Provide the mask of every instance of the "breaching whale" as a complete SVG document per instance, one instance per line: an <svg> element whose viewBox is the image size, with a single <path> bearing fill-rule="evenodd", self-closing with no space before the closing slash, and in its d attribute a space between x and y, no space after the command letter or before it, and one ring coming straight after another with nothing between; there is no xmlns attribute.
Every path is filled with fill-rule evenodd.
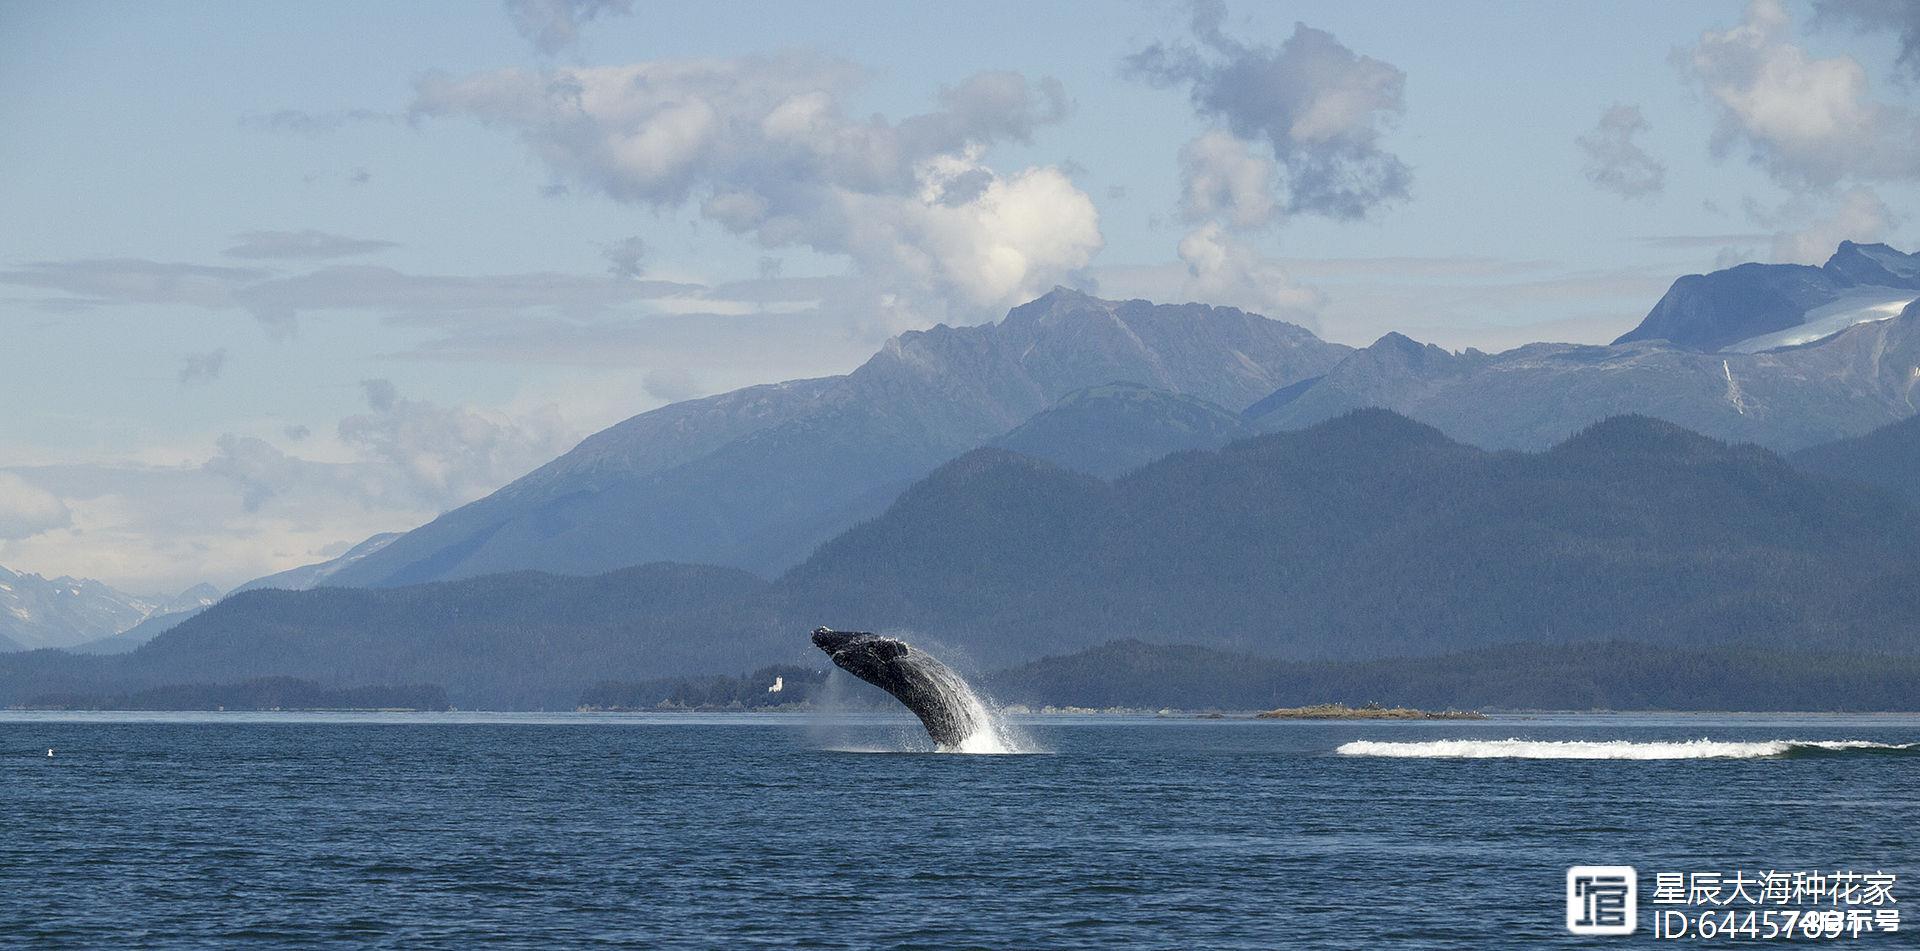
<svg viewBox="0 0 1920 951"><path fill-rule="evenodd" d="M845 632L819 627L811 634L814 645L830 656L835 665L891 694L919 718L930 736L940 748L954 749L983 729L990 728L986 711L961 676L923 651L898 640L866 632Z"/></svg>

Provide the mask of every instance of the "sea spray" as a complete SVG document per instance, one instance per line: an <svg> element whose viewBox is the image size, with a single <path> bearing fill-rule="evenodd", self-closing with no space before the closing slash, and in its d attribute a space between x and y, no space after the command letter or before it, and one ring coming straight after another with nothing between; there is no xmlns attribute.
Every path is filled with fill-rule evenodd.
<svg viewBox="0 0 1920 951"><path fill-rule="evenodd" d="M1032 742L985 701L961 675L925 651L896 638L864 632L844 632L822 627L812 633L813 644L831 657L836 666L891 694L919 718L939 752L1000 754L1032 751Z"/></svg>
<svg viewBox="0 0 1920 951"><path fill-rule="evenodd" d="M980 696L964 678L942 664L945 676L942 680L942 687L951 693L950 702L965 709L973 728L963 740L950 746L937 746L936 751L969 754L1018 754L1038 751L1030 739L1008 716Z"/></svg>

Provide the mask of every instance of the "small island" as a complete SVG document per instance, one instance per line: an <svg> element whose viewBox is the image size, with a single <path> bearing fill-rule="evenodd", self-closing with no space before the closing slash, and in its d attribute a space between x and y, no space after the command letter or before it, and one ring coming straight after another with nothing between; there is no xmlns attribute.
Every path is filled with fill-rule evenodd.
<svg viewBox="0 0 1920 951"><path fill-rule="evenodd" d="M1381 719L1404 720L1478 720L1487 719L1486 715L1475 711L1429 711L1400 707L1387 708L1377 703L1369 703L1358 708L1350 707L1343 703L1329 703L1301 707L1281 708L1262 712L1256 715L1255 719L1296 720L1368 720Z"/></svg>

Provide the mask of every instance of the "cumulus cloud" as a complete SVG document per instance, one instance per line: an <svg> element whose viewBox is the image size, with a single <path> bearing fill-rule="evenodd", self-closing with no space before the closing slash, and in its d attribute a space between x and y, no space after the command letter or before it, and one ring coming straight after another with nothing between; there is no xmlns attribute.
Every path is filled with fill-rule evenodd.
<svg viewBox="0 0 1920 951"><path fill-rule="evenodd" d="M65 527L71 522L71 514L67 506L58 496L11 473L0 470L0 540L24 539L48 531Z"/></svg>
<svg viewBox="0 0 1920 951"><path fill-rule="evenodd" d="M1295 284L1283 266L1229 235L1217 222L1210 222L1188 233L1178 245L1179 257L1186 266L1188 276L1183 288L1188 299L1231 306L1316 328L1316 312L1325 302L1324 296L1316 290Z"/></svg>
<svg viewBox="0 0 1920 951"><path fill-rule="evenodd" d="M505 0L505 9L518 32L544 54L555 55L577 44L581 25L602 15L623 16L631 14L633 0Z"/></svg>
<svg viewBox="0 0 1920 951"><path fill-rule="evenodd" d="M483 496L570 448L579 436L551 405L519 416L403 398L389 379L363 380L368 411L339 420L338 437L354 455L352 462L322 462L295 456L254 435L224 434L216 441L215 452L198 469L236 490L244 512L258 514L284 498L330 499L366 510L407 514L394 522L405 525L418 513L434 514Z"/></svg>
<svg viewBox="0 0 1920 951"><path fill-rule="evenodd" d="M304 461L288 455L264 440L255 437L224 434L216 440L216 453L201 466L203 472L228 480L239 491L245 511L256 512L283 490L302 483L324 483L333 488L346 488L341 479L335 477L341 467Z"/></svg>
<svg viewBox="0 0 1920 951"><path fill-rule="evenodd" d="M1798 227L1782 230L1772 236L1772 261L1784 263L1820 264L1826 260L1843 240L1870 243L1880 240L1899 223L1892 209L1869 188L1856 187L1844 192L1830 209ZM1788 207L1777 217L1807 216L1801 209Z"/></svg>
<svg viewBox="0 0 1920 951"><path fill-rule="evenodd" d="M390 241L354 238L308 229L300 231L249 231L234 236L235 244L222 253L232 257L263 259L308 259L352 256L375 252L398 246Z"/></svg>
<svg viewBox="0 0 1920 951"><path fill-rule="evenodd" d="M256 512L245 511L231 481L197 467L122 465L59 466L15 470L10 474L44 490L58 487L71 515L70 523L21 539L0 539L0 562L46 574L97 578L124 590L177 590L205 581L223 588L271 571L319 561L318 550L330 544L420 522L433 513L365 508L355 500L317 491L290 491L269 499Z"/></svg>
<svg viewBox="0 0 1920 951"><path fill-rule="evenodd" d="M1920 120L1908 109L1873 99L1866 70L1849 55L1818 59L1794 42L1791 17L1779 0L1752 0L1742 24L1724 31L1704 33L1696 46L1682 53L1682 64L1721 113L1710 145L1717 156L1744 149L1750 159L1787 187L1828 187L1845 180L1909 180L1920 178Z"/></svg>
<svg viewBox="0 0 1920 951"><path fill-rule="evenodd" d="M347 417L337 424L341 441L358 451L362 460L383 475L381 490L401 494L403 500L444 508L472 501L568 450L578 438L550 405L531 415L517 417L402 398L389 380L364 381L369 412Z"/></svg>
<svg viewBox="0 0 1920 951"><path fill-rule="evenodd" d="M533 72L511 69L460 77L432 75L419 82L413 113L420 117L465 117L513 130L561 181L656 210L695 205L704 217L771 250L795 245L850 257L864 274L922 306L999 307L1034 295L1087 263L1102 244L1096 208L1059 167L1045 165L1004 173L986 164L985 151L996 143L1030 141L1035 129L1063 118L1069 107L1061 85L1011 72L983 72L939 93L937 109L897 121L849 116L841 104L867 77L843 60L791 54L708 60L656 61L623 66Z"/></svg>
<svg viewBox="0 0 1920 951"><path fill-rule="evenodd" d="M1635 137L1650 128L1638 105L1615 104L1602 113L1594 129L1575 140L1586 157L1584 173L1596 187L1628 199L1649 198L1663 191L1666 169L1635 141Z"/></svg>
<svg viewBox="0 0 1920 951"><path fill-rule="evenodd" d="M1218 219L1237 229L1255 229L1269 224L1277 214L1275 187L1279 167L1270 155L1259 154L1260 146L1243 140L1224 130L1215 129L1206 133L1185 145L1180 154L1183 187L1182 214L1190 223Z"/></svg>
<svg viewBox="0 0 1920 951"><path fill-rule="evenodd" d="M219 348L209 352L188 354L183 360L182 366L178 373L178 382L183 387L194 384L209 383L219 378L223 370L227 357L226 348Z"/></svg>
<svg viewBox="0 0 1920 951"><path fill-rule="evenodd" d="M407 529L490 492L572 447L581 433L552 406L538 403L498 409L445 405L408 397L388 380L365 383L366 409L339 420L336 440L317 439L300 428L283 433L288 440L305 439L299 454L276 444L282 433L225 433L210 447L177 448L182 457L198 453L200 461L184 465L88 464L0 470L0 563L100 579L130 590L175 590L204 580L223 586L328 557L328 550L379 532Z"/></svg>
<svg viewBox="0 0 1920 951"><path fill-rule="evenodd" d="M1380 205L1408 197L1411 169L1380 143L1387 129L1404 111L1404 72L1388 63L1353 52L1329 33L1300 24L1279 47L1241 42L1222 31L1225 8L1218 0L1197 0L1190 26L1194 42L1152 44L1124 61L1125 73L1163 87L1187 87L1196 112L1221 122L1240 140L1266 143L1284 172L1285 210L1346 219L1361 218Z"/></svg>
<svg viewBox="0 0 1920 951"><path fill-rule="evenodd" d="M1908 81L1920 81L1920 4L1909 0L1816 0L1816 23L1840 23L1861 32L1888 32L1896 35L1900 46L1895 65L1906 71Z"/></svg>

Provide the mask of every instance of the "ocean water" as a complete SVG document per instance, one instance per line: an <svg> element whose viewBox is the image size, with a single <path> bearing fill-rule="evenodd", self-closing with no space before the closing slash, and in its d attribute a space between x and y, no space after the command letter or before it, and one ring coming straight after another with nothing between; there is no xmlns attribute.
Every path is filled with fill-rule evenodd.
<svg viewBox="0 0 1920 951"><path fill-rule="evenodd" d="M1653 871L1844 869L1896 871L1909 930L1859 939L1876 948L1913 944L1920 923L1920 750L1920 717L1563 716L1427 723L1323 723L1040 717L1020 723L1031 755L931 754L911 720L759 715L46 715L0 713L0 944L38 947L383 946L417 948L626 946L651 948L1428 947L1637 946L1650 937L1576 938L1564 932L1564 870L1574 864L1626 864Z"/></svg>

